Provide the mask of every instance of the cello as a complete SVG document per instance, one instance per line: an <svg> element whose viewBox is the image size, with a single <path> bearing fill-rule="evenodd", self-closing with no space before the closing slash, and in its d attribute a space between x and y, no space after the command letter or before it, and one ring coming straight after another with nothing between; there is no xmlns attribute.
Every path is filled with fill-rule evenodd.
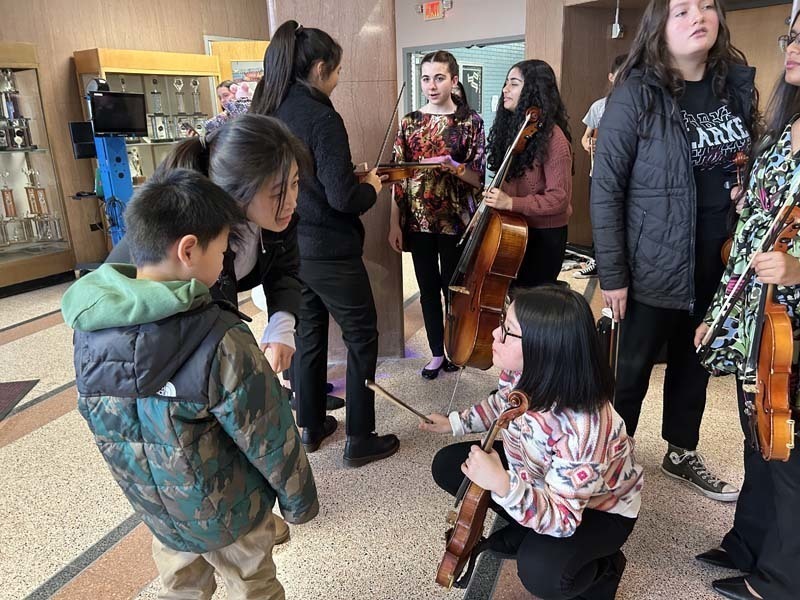
<svg viewBox="0 0 800 600"><path fill-rule="evenodd" d="M481 537L491 494L465 477L455 499L455 508L459 508L457 515L453 509L448 515L447 521L451 528L446 531L446 549L437 570L436 579L437 584L448 589L454 586L461 588L466 587L474 565L473 552ZM484 451L489 452L500 430L506 428L510 422L524 414L529 407L529 399L525 393L515 389L508 396L508 406L492 424L481 446ZM456 581L457 577L461 574L469 561L470 567L464 577Z"/></svg>
<svg viewBox="0 0 800 600"><path fill-rule="evenodd" d="M491 346L493 330L497 328L511 282L516 278L525 253L528 235L527 222L523 216L512 212L495 210L482 203L474 215L460 243L467 241L448 288L448 310L445 322L445 350L450 361L460 367L469 366L485 370L492 366ZM525 119L489 187L502 187L513 156L523 152L529 139L536 133L541 125L539 107L528 108Z"/></svg>

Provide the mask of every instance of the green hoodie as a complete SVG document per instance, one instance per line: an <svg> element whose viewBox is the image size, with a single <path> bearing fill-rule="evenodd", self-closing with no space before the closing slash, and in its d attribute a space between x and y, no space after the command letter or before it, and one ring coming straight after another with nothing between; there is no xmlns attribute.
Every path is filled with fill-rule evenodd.
<svg viewBox="0 0 800 600"><path fill-rule="evenodd" d="M133 265L113 264L104 264L100 268L80 279L69 288L62 298L62 312L66 323L73 329L87 332L111 328L151 323L201 306L212 301L208 287L198 280L162 282L136 278L136 269Z"/></svg>

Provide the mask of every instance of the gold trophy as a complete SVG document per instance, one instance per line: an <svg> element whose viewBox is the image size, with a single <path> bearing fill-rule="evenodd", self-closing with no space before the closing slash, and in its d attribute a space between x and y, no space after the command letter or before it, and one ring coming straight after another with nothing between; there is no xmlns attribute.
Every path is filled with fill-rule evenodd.
<svg viewBox="0 0 800 600"><path fill-rule="evenodd" d="M8 178L10 173L6 171L2 175L4 184L1 190L4 213L6 218L12 218L17 217L17 212L13 194L13 190L8 187Z"/></svg>
<svg viewBox="0 0 800 600"><path fill-rule="evenodd" d="M28 185L25 186L30 215L44 215L49 214L49 209L46 197L46 191L39 183L38 176L38 172L26 165L22 170L26 175L28 179Z"/></svg>

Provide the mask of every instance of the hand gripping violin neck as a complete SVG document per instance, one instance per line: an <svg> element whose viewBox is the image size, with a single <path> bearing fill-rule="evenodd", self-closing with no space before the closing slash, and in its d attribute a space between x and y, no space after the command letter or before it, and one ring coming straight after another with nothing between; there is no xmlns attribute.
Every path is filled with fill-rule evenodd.
<svg viewBox="0 0 800 600"><path fill-rule="evenodd" d="M446 550L437 570L436 583L448 589L454 586L460 588L466 587L472 572L477 554L472 554L480 542L491 493L465 478L456 496L455 505L459 513L452 510L448 515L448 523L452 527L446 531ZM482 445L484 451L490 451L500 430L506 428L510 422L522 415L528 410L529 399L523 391L514 390L508 396L508 407L498 417L489 429ZM456 581L468 562L470 566L463 577Z"/></svg>

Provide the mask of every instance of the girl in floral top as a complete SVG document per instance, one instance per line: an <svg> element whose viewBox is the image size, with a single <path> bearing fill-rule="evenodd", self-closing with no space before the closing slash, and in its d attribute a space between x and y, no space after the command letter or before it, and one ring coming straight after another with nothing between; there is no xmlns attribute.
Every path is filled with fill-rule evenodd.
<svg viewBox="0 0 800 600"><path fill-rule="evenodd" d="M741 426L744 434L744 481L737 503L733 526L719 546L698 556L701 561L744 572L748 575L713 581L713 587L724 596L734 598L766 598L780 600L797 598L800 591L800 512L800 444L792 451L787 462L763 460L756 448L744 405L754 398L743 390L742 379L753 340L760 287L748 280L743 299L738 302L722 328L722 334L713 341L705 366L714 374L736 373ZM785 72L771 99L766 134L759 145L750 171L742 209L727 267L705 319L696 332L695 345L699 345L722 306L725 296L745 272L747 263L768 231L770 222L785 204L793 200L787 192L800 176L800 52L799 28L795 20L789 35L778 38L785 55ZM774 300L786 306L794 336L794 354L789 399L794 408L796 421L800 406L797 384L800 323L800 244L796 239L790 243L788 253L763 252L754 259L757 282L774 285Z"/></svg>
<svg viewBox="0 0 800 600"><path fill-rule="evenodd" d="M432 359L421 372L425 379L435 379L440 369L458 370L444 358L444 329L442 307L442 292L447 302L447 289L460 256L457 244L476 208L475 196L482 185L485 171L484 128L482 118L469 108L464 99L452 93L458 82L458 64L450 52L439 51L426 54L421 65L421 86L429 102L419 110L409 113L401 120L394 146L394 160L401 162L438 162L442 168L434 170L420 170L403 184L395 186L389 237L389 245L398 252L407 250L411 252L420 293L420 301Z"/></svg>
<svg viewBox="0 0 800 600"><path fill-rule="evenodd" d="M580 597L598 600L613 599L626 561L620 549L633 529L639 511L643 472L633 455L633 440L627 436L623 420L612 408L613 376L604 362L591 311L581 295L560 286L546 285L518 293L493 336L493 361L502 370L499 389L480 403L461 413L428 415L434 424L420 424L423 430L456 435L484 432L508 405L507 398L512 388L524 391L530 398L529 411L512 421L488 454L473 442L456 443L439 450L432 465L433 476L439 486L454 495L464 475L491 494L491 507L512 524L492 535L486 545L505 555L516 556L519 578L533 595L547 599Z"/></svg>

